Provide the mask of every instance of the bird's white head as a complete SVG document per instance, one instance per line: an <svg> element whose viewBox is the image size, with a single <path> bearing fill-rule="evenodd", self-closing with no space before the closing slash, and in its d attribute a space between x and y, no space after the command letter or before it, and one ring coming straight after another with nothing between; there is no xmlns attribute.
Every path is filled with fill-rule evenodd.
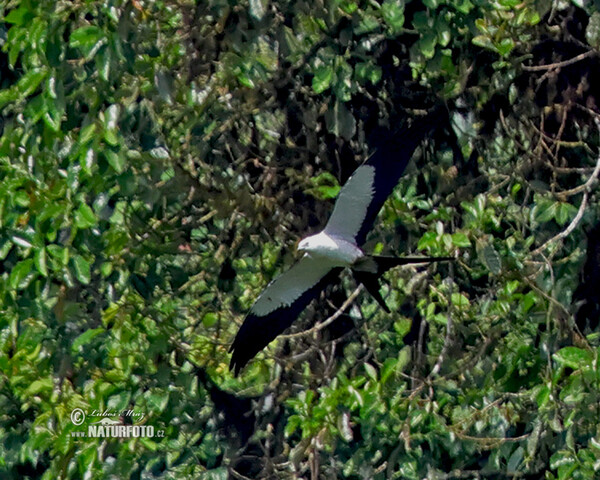
<svg viewBox="0 0 600 480"><path fill-rule="evenodd" d="M316 254L322 251L324 246L324 242L323 233L321 233L310 236L304 238L298 243L297 250L303 253Z"/></svg>
<svg viewBox="0 0 600 480"><path fill-rule="evenodd" d="M303 253L307 253L313 256L318 256L327 255L330 250L335 250L337 246L334 241L323 232L304 238L298 243L297 250Z"/></svg>
<svg viewBox="0 0 600 480"><path fill-rule="evenodd" d="M297 248L298 252L306 253L310 252L313 248L312 249L311 238L313 237L307 237L299 241Z"/></svg>

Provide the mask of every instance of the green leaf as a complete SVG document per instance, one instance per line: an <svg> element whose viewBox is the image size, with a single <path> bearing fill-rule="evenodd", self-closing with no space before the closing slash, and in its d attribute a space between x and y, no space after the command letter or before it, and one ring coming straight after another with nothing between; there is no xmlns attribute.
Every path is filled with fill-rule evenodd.
<svg viewBox="0 0 600 480"><path fill-rule="evenodd" d="M333 85L334 93L341 102L346 102L351 99L353 87L352 78L353 71L349 64L343 58L340 58L336 61L337 65L335 71L335 81Z"/></svg>
<svg viewBox="0 0 600 480"><path fill-rule="evenodd" d="M254 88L254 83L252 79L244 72L238 72L237 76L236 76L240 84L248 88Z"/></svg>
<svg viewBox="0 0 600 480"><path fill-rule="evenodd" d="M594 12L591 16L588 23L585 34L587 40L590 45L596 49L600 47L600 12Z"/></svg>
<svg viewBox="0 0 600 480"><path fill-rule="evenodd" d="M23 237L18 235L13 235L11 238L14 244L18 245L25 248L29 248L32 247L32 243L30 241Z"/></svg>
<svg viewBox="0 0 600 480"><path fill-rule="evenodd" d="M0 108L9 103L18 99L19 96L18 91L16 88L7 88L3 90L0 90Z"/></svg>
<svg viewBox="0 0 600 480"><path fill-rule="evenodd" d="M328 131L339 137L349 140L352 138L356 130L356 121L350 110L345 105L345 104L336 99L333 108L329 109L325 114L325 120Z"/></svg>
<svg viewBox="0 0 600 480"><path fill-rule="evenodd" d="M507 463L507 472L511 473L519 471L519 466L522 464L524 456L524 450L522 446L519 446L513 453L510 457Z"/></svg>
<svg viewBox="0 0 600 480"><path fill-rule="evenodd" d="M312 87L315 93L319 94L325 91L331 86L333 78L333 68L330 66L321 66L316 68L312 83Z"/></svg>
<svg viewBox="0 0 600 480"><path fill-rule="evenodd" d="M456 308L461 309L467 309L470 305L469 299L464 295L460 293L454 292L456 293L452 293L451 298L453 304Z"/></svg>
<svg viewBox="0 0 600 480"><path fill-rule="evenodd" d="M115 146L118 145L119 141L118 135L116 130L108 130L108 129L104 131L104 138L107 143L111 146Z"/></svg>
<svg viewBox="0 0 600 480"><path fill-rule="evenodd" d="M575 347L569 346L571 347L564 347L553 355L553 359L562 366L566 366L575 369L588 369L592 368L593 360L593 356L590 351Z"/></svg>
<svg viewBox="0 0 600 480"><path fill-rule="evenodd" d="M77 337L72 343L71 348L72 352L75 353L82 347L89 343L92 339L105 332L105 329L101 328L94 329L90 329L86 331Z"/></svg>
<svg viewBox="0 0 600 480"><path fill-rule="evenodd" d="M467 14L474 8L473 2L472 4L470 0L455 0L452 4L458 11L466 15Z"/></svg>
<svg viewBox="0 0 600 480"><path fill-rule="evenodd" d="M30 205L30 200L29 196L27 192L23 190L18 190L20 191L15 192L13 199L16 205L26 208Z"/></svg>
<svg viewBox="0 0 600 480"><path fill-rule="evenodd" d="M69 252L68 248L62 247L58 245L51 244L46 247L48 252L52 257L61 262L62 266L67 264L69 257Z"/></svg>
<svg viewBox="0 0 600 480"><path fill-rule="evenodd" d="M98 26L85 26L79 28L71 33L69 40L69 46L73 48L78 48L83 52L86 57L94 52L98 47L100 43L104 41L104 33Z"/></svg>
<svg viewBox="0 0 600 480"><path fill-rule="evenodd" d="M557 471L560 467L571 466L575 467L576 460L571 452L562 450L553 454L550 458L550 468ZM566 478L565 476L561 478Z"/></svg>
<svg viewBox="0 0 600 480"><path fill-rule="evenodd" d="M34 92L47 75L47 71L44 67L39 69L31 70L21 77L18 83L18 89L23 96L27 96Z"/></svg>
<svg viewBox="0 0 600 480"><path fill-rule="evenodd" d="M545 200L540 200L534 208L535 221L539 223L544 223L549 221L555 218L556 213L556 209L559 202L556 202L544 199Z"/></svg>
<svg viewBox="0 0 600 480"><path fill-rule="evenodd" d="M150 409L156 412L162 412L166 407L168 403L169 397L169 392L167 391L155 389L147 392L144 396Z"/></svg>
<svg viewBox="0 0 600 480"><path fill-rule="evenodd" d="M494 46L489 36L487 35L477 35L471 40L474 45L478 46L492 50L495 50Z"/></svg>
<svg viewBox="0 0 600 480"><path fill-rule="evenodd" d="M336 198L341 188L335 176L328 172L323 172L316 177L311 178L310 180L313 187L306 190L306 193L323 200Z"/></svg>
<svg viewBox="0 0 600 480"><path fill-rule="evenodd" d="M434 57L435 53L435 48L437 44L437 32L428 32L423 35L419 42L419 48L421 52L425 58L430 59Z"/></svg>
<svg viewBox="0 0 600 480"><path fill-rule="evenodd" d="M35 275L35 270L33 270L33 259L29 258L18 263L15 266L11 271L9 279L9 285L14 289L18 290L26 288Z"/></svg>
<svg viewBox="0 0 600 480"><path fill-rule="evenodd" d="M113 104L108 107L104 113L104 138L109 145L114 146L118 144L118 121L120 113L120 108L117 104Z"/></svg>
<svg viewBox="0 0 600 480"><path fill-rule="evenodd" d="M98 449L92 445L86 447L79 450L76 459L78 465L81 478L85 478L86 474L90 471L94 469L98 455Z"/></svg>
<svg viewBox="0 0 600 480"><path fill-rule="evenodd" d="M486 245L482 251L483 260L489 271L496 275L501 274L501 261L500 257L498 253L492 245Z"/></svg>
<svg viewBox="0 0 600 480"><path fill-rule="evenodd" d="M266 10L266 5L268 5L268 0L249 0L250 14L253 17L258 20L260 20L264 17Z"/></svg>
<svg viewBox="0 0 600 480"><path fill-rule="evenodd" d="M400 33L404 25L405 18L404 15L404 7L403 2L396 0L385 0L381 7L381 10L383 18L386 23L394 33Z"/></svg>
<svg viewBox="0 0 600 480"><path fill-rule="evenodd" d="M209 328L213 326L217 323L218 318L218 314L214 312L208 312L202 317L202 321L203 325L207 328Z"/></svg>
<svg viewBox="0 0 600 480"><path fill-rule="evenodd" d="M573 218L574 218L577 213L577 208L573 205L569 203L565 202L558 202L556 205L555 214L554 216L557 223L561 226L563 226Z"/></svg>
<svg viewBox="0 0 600 480"><path fill-rule="evenodd" d="M0 245L0 260L4 260L12 248L13 244L12 242L7 239L4 239Z"/></svg>
<svg viewBox="0 0 600 480"><path fill-rule="evenodd" d="M73 261L75 269L75 275L78 280L82 283L88 285L91 279L90 267L90 263L86 259L80 255L76 255L73 257Z"/></svg>
<svg viewBox="0 0 600 480"><path fill-rule="evenodd" d="M351 15L357 11L359 7L357 3L353 1L346 0L342 0L338 5L340 9L346 13L346 14Z"/></svg>
<svg viewBox="0 0 600 480"><path fill-rule="evenodd" d="M113 266L111 262L105 262L101 265L100 269L102 277L105 278L109 276L112 272L113 270Z"/></svg>
<svg viewBox="0 0 600 480"><path fill-rule="evenodd" d="M109 149L107 149L104 154L110 166L118 173L122 173L125 168L125 160L123 156Z"/></svg>
<svg viewBox="0 0 600 480"><path fill-rule="evenodd" d="M417 247L418 250L427 250L438 245L438 236L436 232L425 232L419 241Z"/></svg>
<svg viewBox="0 0 600 480"><path fill-rule="evenodd" d="M381 370L381 383L385 383L396 370L399 360L396 358L390 357L385 361L383 366Z"/></svg>
<svg viewBox="0 0 600 480"><path fill-rule="evenodd" d="M514 40L511 38L503 38L496 46L497 51L503 56L506 56L514 49L515 45Z"/></svg>
<svg viewBox="0 0 600 480"><path fill-rule="evenodd" d="M46 252L45 248L40 248L35 251L34 256L34 262L37 269L39 273L41 273L45 277L48 275L46 257Z"/></svg>
<svg viewBox="0 0 600 480"><path fill-rule="evenodd" d="M83 229L91 227L97 223L97 219L93 211L89 205L82 203L79 207L75 213L75 224L78 228Z"/></svg>
<svg viewBox="0 0 600 480"><path fill-rule="evenodd" d="M366 362L364 363L364 367L368 376L375 381L377 381L377 372L375 368L370 364Z"/></svg>
<svg viewBox="0 0 600 480"><path fill-rule="evenodd" d="M378 66L368 62L360 62L355 67L355 74L357 79L362 83L368 81L373 84L377 84L381 80L382 74L382 69Z"/></svg>
<svg viewBox="0 0 600 480"><path fill-rule="evenodd" d="M119 412L125 411L127 409L131 399L131 393L127 391L122 391L117 394L111 395L107 403L108 410ZM136 424L135 419L136 417L131 417L134 421Z"/></svg>
<svg viewBox="0 0 600 480"><path fill-rule="evenodd" d="M53 133L59 133L62 121L62 112L57 111L53 102L47 106L48 108L46 112L42 116L42 120L43 118L45 124Z"/></svg>
<svg viewBox="0 0 600 480"><path fill-rule="evenodd" d="M101 78L105 81L109 81L110 77L111 67L113 65L112 58L112 50L106 49L102 50L99 50L95 58L95 62Z"/></svg>
<svg viewBox="0 0 600 480"><path fill-rule="evenodd" d="M96 133L96 124L92 123L82 128L79 135L79 141L80 145L84 145L86 144L95 137Z"/></svg>
<svg viewBox="0 0 600 480"><path fill-rule="evenodd" d="M4 22L16 25L27 25L35 16L33 12L32 12L26 7L27 3L26 3L18 8L12 10L3 18Z"/></svg>
<svg viewBox="0 0 600 480"><path fill-rule="evenodd" d="M53 381L51 377L47 378L35 380L27 387L26 391L27 395L37 395L45 391L51 392L54 386Z"/></svg>
<svg viewBox="0 0 600 480"><path fill-rule="evenodd" d="M454 246L459 247L470 247L471 243L466 234L458 232L460 233L451 234L452 243Z"/></svg>

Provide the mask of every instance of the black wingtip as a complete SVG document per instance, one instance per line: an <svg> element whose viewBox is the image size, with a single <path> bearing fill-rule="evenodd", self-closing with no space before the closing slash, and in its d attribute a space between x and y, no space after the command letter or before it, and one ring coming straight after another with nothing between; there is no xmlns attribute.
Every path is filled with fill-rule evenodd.
<svg viewBox="0 0 600 480"><path fill-rule="evenodd" d="M241 371L246 365L249 361L256 353L251 353L249 348L244 348L244 346L241 342L240 334L238 333L235 338L228 351L232 354L229 365L229 370L233 372L233 376L237 377Z"/></svg>
<svg viewBox="0 0 600 480"><path fill-rule="evenodd" d="M234 377L237 377L247 362L242 362L240 358L236 358L235 352L231 359L229 365L229 370L232 372Z"/></svg>
<svg viewBox="0 0 600 480"><path fill-rule="evenodd" d="M233 374L234 377L237 377L239 374L242 368L242 366L232 359L229 365L229 369Z"/></svg>

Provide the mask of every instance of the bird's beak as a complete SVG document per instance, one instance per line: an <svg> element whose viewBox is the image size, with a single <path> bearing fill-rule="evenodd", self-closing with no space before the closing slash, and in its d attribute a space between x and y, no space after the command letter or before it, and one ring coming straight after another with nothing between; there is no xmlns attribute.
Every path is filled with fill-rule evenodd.
<svg viewBox="0 0 600 480"><path fill-rule="evenodd" d="M301 240L303 239L299 239L296 243L296 251L301 254L303 254L305 253L305 249L301 247L300 248Z"/></svg>

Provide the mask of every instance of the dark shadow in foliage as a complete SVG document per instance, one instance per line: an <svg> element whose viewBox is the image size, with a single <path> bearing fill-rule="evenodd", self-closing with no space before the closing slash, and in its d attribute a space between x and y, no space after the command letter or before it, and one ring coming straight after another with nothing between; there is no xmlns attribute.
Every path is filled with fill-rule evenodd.
<svg viewBox="0 0 600 480"><path fill-rule="evenodd" d="M573 302L578 307L575 316L575 321L579 329L583 332L588 328L593 331L597 329L600 324L600 223L597 223L594 227L587 232L587 249L586 260L581 273L580 282L573 295Z"/></svg>
<svg viewBox="0 0 600 480"><path fill-rule="evenodd" d="M260 397L242 397L221 389L209 376L202 368L196 368L196 375L200 383L207 391L218 415L218 426L223 429L230 444L238 448L243 446L247 443L254 431L256 419L253 407L253 402L257 402Z"/></svg>
<svg viewBox="0 0 600 480"><path fill-rule="evenodd" d="M21 445L24 433L33 429L33 423L38 413L31 405L24 411L20 400L15 396L11 390L2 386L0 389L0 409L4 418L2 426L3 433L2 442L3 453L17 456ZM45 452L38 457L35 464L26 458L11 462L11 467L0 466L0 478L8 480L33 479L41 479L44 473L50 466L49 453Z"/></svg>
<svg viewBox="0 0 600 480"><path fill-rule="evenodd" d="M271 451L265 453L265 446L260 439L251 438L255 431L265 431L268 425L273 427L273 435L278 438L283 435L286 421L281 407L275 403L273 393L265 394L258 396L241 396L221 389L202 368L197 367L195 372L200 384L206 389L214 406L216 423L233 452L230 456L230 469L247 478L266 478L265 473L269 467L266 460L282 455L282 442L271 442ZM229 478L241 478L230 473Z"/></svg>

